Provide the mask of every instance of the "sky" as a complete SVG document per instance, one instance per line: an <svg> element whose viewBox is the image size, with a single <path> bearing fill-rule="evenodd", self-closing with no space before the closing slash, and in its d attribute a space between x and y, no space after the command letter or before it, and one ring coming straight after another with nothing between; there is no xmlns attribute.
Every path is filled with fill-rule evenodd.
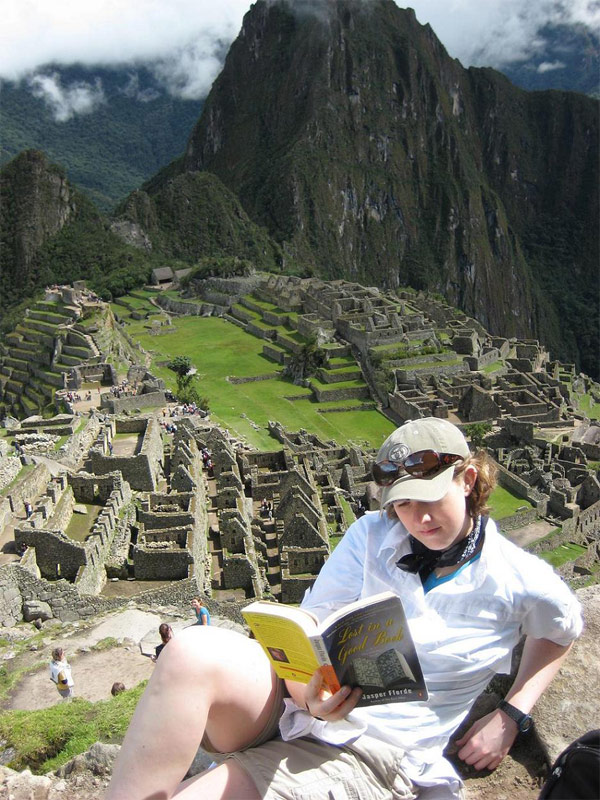
<svg viewBox="0 0 600 800"><path fill-rule="evenodd" d="M1 0L2 22L0 29L0 79L27 81L33 91L53 108L57 119L67 119L75 113L87 113L104 100L102 86L99 82L62 85L57 75L43 66L49 63L124 66L153 62L153 71L168 92L182 98L197 99L205 96L219 71L228 46L238 34L243 16L250 7L249 0L86 0ZM513 61L534 56L541 43L537 31L547 22L582 22L598 31L600 27L600 0L413 0L405 5L413 7L420 22L430 24L450 54L467 66L491 66L499 68ZM561 68L559 63L541 65L541 70ZM327 0L310 0L310 4L317 5ZM128 89L135 94L136 88L133 84Z"/></svg>

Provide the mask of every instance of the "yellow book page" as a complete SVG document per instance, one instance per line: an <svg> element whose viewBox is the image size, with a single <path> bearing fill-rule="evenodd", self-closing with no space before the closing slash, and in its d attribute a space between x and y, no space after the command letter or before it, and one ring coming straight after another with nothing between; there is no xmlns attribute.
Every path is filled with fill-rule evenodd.
<svg viewBox="0 0 600 800"><path fill-rule="evenodd" d="M276 673L279 677L304 683L308 683L313 674L320 666L310 643L303 629L297 623L285 618L244 611L244 616L248 624L267 655Z"/></svg>

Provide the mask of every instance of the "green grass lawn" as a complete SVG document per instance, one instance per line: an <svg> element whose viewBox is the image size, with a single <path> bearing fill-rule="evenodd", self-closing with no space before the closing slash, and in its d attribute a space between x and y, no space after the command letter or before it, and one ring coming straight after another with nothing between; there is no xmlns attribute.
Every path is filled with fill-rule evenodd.
<svg viewBox="0 0 600 800"><path fill-rule="evenodd" d="M302 427L326 440L334 439L338 443L367 442L369 447L378 447L395 426L376 410L319 414L319 405L311 401L311 391L280 378L241 384L229 383L227 376L252 377L281 371L274 363L262 355L263 340L252 336L236 326L216 317L183 317L174 319L173 326L162 329L158 335L151 335L140 320L127 324L127 331L153 356L152 372L164 380L170 389L176 389L175 375L164 363L176 356L188 356L199 374L199 393L208 398L212 418L249 442L253 447L263 450L281 449L279 443L269 436L266 427L269 420L277 421L293 432ZM252 426L252 422L259 426L258 431ZM297 396L302 400L289 400Z"/></svg>
<svg viewBox="0 0 600 800"><path fill-rule="evenodd" d="M0 736L5 742L4 746L14 748L15 754L9 766L18 770L28 768L39 774L56 769L70 759L89 748L95 741L121 742L146 682L137 687L104 701L92 703L77 697L69 703L60 703L49 708L35 711L4 711L0 717Z"/></svg>
<svg viewBox="0 0 600 800"><path fill-rule="evenodd" d="M490 497L489 504L491 508L491 515L493 519L499 520L517 513L517 509L526 506L527 511L534 507L526 500L510 493L502 487L497 486Z"/></svg>
<svg viewBox="0 0 600 800"><path fill-rule="evenodd" d="M567 562L575 560L581 555L586 552L586 548L582 546L572 543L568 543L561 545L551 551L538 553L539 557L546 561L556 568Z"/></svg>

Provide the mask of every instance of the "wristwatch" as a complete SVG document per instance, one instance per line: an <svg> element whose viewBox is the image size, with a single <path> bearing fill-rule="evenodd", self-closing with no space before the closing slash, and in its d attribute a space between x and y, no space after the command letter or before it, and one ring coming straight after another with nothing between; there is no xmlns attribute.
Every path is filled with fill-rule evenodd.
<svg viewBox="0 0 600 800"><path fill-rule="evenodd" d="M519 732L524 733L530 730L533 725L533 720L532 716L521 711L509 703L505 700L500 700L497 706L497 708L504 712L508 716L517 723Z"/></svg>

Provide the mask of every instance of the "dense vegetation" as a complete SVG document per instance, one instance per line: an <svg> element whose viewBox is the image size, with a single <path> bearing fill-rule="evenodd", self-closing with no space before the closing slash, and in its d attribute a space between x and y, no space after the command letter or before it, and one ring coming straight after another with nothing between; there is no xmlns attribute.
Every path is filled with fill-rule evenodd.
<svg viewBox="0 0 600 800"><path fill-rule="evenodd" d="M2 134L0 149L0 164L6 163L23 150L31 148L44 151L50 159L63 165L70 181L87 194L104 211L111 209L131 191L154 174L164 165L182 153L191 130L201 112L203 101L179 99L168 95L145 68L116 69L50 65L41 71L46 75L55 75L58 83L65 88L82 83L102 89L105 100L88 113L79 113L64 121L57 121L54 114L42 98L34 96L27 81L16 83L4 81L1 86L0 127Z"/></svg>
<svg viewBox="0 0 600 800"><path fill-rule="evenodd" d="M33 295L47 285L85 279L88 286L107 299L120 295L149 280L151 268L165 262L127 244L111 231L109 222L85 196L71 188L61 167L49 164L43 154L29 150L3 168L0 201L0 308L4 310L3 328L9 325L21 307L24 297Z"/></svg>

